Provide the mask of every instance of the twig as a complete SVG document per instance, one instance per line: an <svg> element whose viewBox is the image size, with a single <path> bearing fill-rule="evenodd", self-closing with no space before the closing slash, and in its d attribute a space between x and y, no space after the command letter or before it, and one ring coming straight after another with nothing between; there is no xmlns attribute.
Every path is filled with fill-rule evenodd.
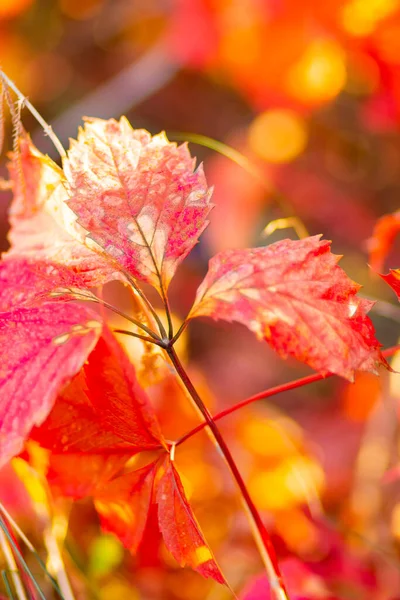
<svg viewBox="0 0 400 600"><path fill-rule="evenodd" d="M14 557L13 553L11 549L4 531L0 528L0 545L7 563L18 599L19 600L28 600L24 589L22 583L18 570Z"/></svg>
<svg viewBox="0 0 400 600"><path fill-rule="evenodd" d="M288 600L288 597L279 568L275 552L268 533L257 509L253 502L251 497L234 459L220 431L198 393L180 361L172 345L171 346L166 350L170 359L195 406L199 410L203 417L224 457L235 480L240 490L243 504L249 519L254 537L267 571L271 588L277 600Z"/></svg>

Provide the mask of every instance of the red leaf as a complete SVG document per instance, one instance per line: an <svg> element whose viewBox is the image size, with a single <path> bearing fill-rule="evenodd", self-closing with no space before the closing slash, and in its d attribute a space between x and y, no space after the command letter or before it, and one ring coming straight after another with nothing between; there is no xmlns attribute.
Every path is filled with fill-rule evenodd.
<svg viewBox="0 0 400 600"><path fill-rule="evenodd" d="M100 328L100 323L96 320L97 315L87 308L77 305L49 302L37 307L24 307L0 314L0 344L3 349L0 371L0 464L4 463L21 450L25 439L33 426L42 423L51 409L60 388L70 380L79 370L95 344Z"/></svg>
<svg viewBox="0 0 400 600"><path fill-rule="evenodd" d="M133 365L111 332L106 327L84 366L67 387L61 392L51 413L40 429L34 432L34 437L43 446L55 453L109 453L115 451L122 451L132 456L140 451L158 449L163 442L155 414L143 389L139 386Z"/></svg>
<svg viewBox="0 0 400 600"><path fill-rule="evenodd" d="M102 528L115 534L131 552L136 552L143 536L151 504L155 476L157 471L158 460L138 470L117 478L96 492L94 501L96 509L100 515Z"/></svg>
<svg viewBox="0 0 400 600"><path fill-rule="evenodd" d="M9 236L11 248L6 256L48 261L69 267L79 274L82 283L86 286L93 286L103 283L114 276L115 267L107 263L104 257L100 256L101 249L96 247L91 240L87 241L86 232L76 222L76 216L64 201L69 197L63 172L50 158L40 153L30 140L29 136L25 134L19 141L19 153L13 155L9 168L14 195L10 210L10 220L11 228ZM89 242L92 250L85 246Z"/></svg>
<svg viewBox="0 0 400 600"><path fill-rule="evenodd" d="M76 499L80 499L93 495L98 486L105 484L109 485L110 480L122 469L131 456L129 452L122 453L90 454L75 453L57 454L52 453L50 456L47 478L51 486L53 494Z"/></svg>
<svg viewBox="0 0 400 600"><path fill-rule="evenodd" d="M159 526L167 548L181 566L188 565L207 578L212 578L218 582L224 584L225 580L219 568L211 551L204 538L197 521L186 498L180 477L168 456L164 464L165 470L159 482L157 496Z"/></svg>
<svg viewBox="0 0 400 600"><path fill-rule="evenodd" d="M381 355L379 342L375 338L374 328L367 314L373 304L356 296L360 286L349 279L345 273L337 264L340 257L330 254L330 242L321 240L316 236L297 241L284 240L266 247L243 250L233 250L221 252L211 259L208 273L198 290L196 300L188 318L208 316L229 321L237 321L247 326L261 338L265 338L282 357L292 356L304 362L323 374L330 372L352 379L355 369L376 372L376 363L386 363Z"/></svg>
<svg viewBox="0 0 400 600"><path fill-rule="evenodd" d="M60 394L51 413L41 427L32 432L32 436L43 447L51 450L49 480L59 493L77 498L92 494L97 485L110 479L119 471L129 458L141 451L163 448L164 443L155 414L145 393L137 382L134 367L110 331L104 327L103 333L87 362L73 380Z"/></svg>
<svg viewBox="0 0 400 600"><path fill-rule="evenodd" d="M385 275L380 275L380 276L393 290L396 294L398 299L400 300L400 269L394 270L390 269L389 273Z"/></svg>
<svg viewBox="0 0 400 600"><path fill-rule="evenodd" d="M90 237L135 278L150 283L159 289L166 289L178 265L190 251L207 225L207 218L212 206L210 202L211 191L207 187L202 167L193 172L194 164L186 145L177 146L169 142L164 133L153 137L145 130L133 130L125 117L118 122L113 120L88 119L77 140L72 142L64 167L71 187L72 197L68 204L79 217L79 222L89 233Z"/></svg>

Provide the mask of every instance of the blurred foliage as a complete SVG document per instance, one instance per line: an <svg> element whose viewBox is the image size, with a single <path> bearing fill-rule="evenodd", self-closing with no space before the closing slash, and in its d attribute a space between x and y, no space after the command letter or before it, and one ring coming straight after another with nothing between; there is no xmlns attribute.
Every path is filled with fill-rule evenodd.
<svg viewBox="0 0 400 600"><path fill-rule="evenodd" d="M166 129L172 140L180 132L210 136L237 149L258 175L201 144L192 145L215 188L212 221L204 239L179 272L171 291L177 320L187 312L210 255L224 248L262 244L294 233L292 229L275 231L267 240L260 234L272 219L296 216L311 234L322 233L333 240L334 252L346 255L342 263L350 275L365 285L365 294L381 300L373 317L383 345L396 344L400 312L389 289L366 266L376 219L397 210L400 185L400 0L237 0L0 0L0 64L66 143L85 115L108 117L126 113L133 125L155 132ZM399 385L396 374L383 374L381 380L362 374L353 385L333 379L246 408L219 422L254 498L272 532L280 559L296 556L314 569L325 585L318 598L394 599L400 587L400 511L398 478L384 478L399 463L400 443L398 419ZM153 518L138 557L129 556L115 540L101 534L92 504L82 501L70 507L56 503L56 513L70 514L65 544L66 566L76 598L168 600L229 599L230 592L179 567L163 547ZM280 360L239 326L194 323L182 345L192 375L214 413L264 388L301 376L305 369ZM239 591L261 568L236 492L220 460L203 431L177 449L177 460L188 496L231 586ZM128 339L126 344L157 409L166 437L177 438L198 424L182 392L167 371L161 380L153 380L150 367L157 358L147 355ZM43 555L45 551L39 501L20 482L19 463L0 472L1 500ZM55 152L28 113L23 120L41 150ZM394 242L387 259L375 256L380 269L399 267L400 247ZM7 195L3 194L0 214L3 251L7 247ZM113 283L105 293L116 303L126 307L131 300ZM48 583L43 583L47 598L55 597Z"/></svg>

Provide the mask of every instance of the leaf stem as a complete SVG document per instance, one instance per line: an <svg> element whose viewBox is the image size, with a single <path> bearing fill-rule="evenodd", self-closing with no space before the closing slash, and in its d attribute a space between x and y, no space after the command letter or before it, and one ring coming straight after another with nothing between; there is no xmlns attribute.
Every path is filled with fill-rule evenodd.
<svg viewBox="0 0 400 600"><path fill-rule="evenodd" d="M125 273L128 280L134 290L138 295L142 301L147 307L158 326L161 337L165 339L167 338L167 334L161 320L156 311L147 297L140 288L137 284L135 280L127 273Z"/></svg>
<svg viewBox="0 0 400 600"><path fill-rule="evenodd" d="M221 433L203 402L180 361L172 345L170 345L166 351L177 373L189 394L194 404L205 419L205 423L209 428L224 458L227 463L241 493L242 499L244 505L250 521L255 539L267 571L271 587L277 600L288 600L288 598L279 568L276 556L270 538L259 513L255 506L233 457Z"/></svg>
<svg viewBox="0 0 400 600"><path fill-rule="evenodd" d="M148 327L139 321L130 316L124 312L120 310L113 305L101 299L94 295L87 295L83 293L71 290L71 294L79 299L85 300L91 302L97 303L101 305L115 313L121 316L133 324L147 333L152 339L151 341L157 342L161 341L160 337ZM132 331L129 335L133 335Z"/></svg>
<svg viewBox="0 0 400 600"><path fill-rule="evenodd" d="M178 330L176 334L172 337L171 341L171 345L174 345L181 335L182 335L186 328L188 324L188 322L186 319L181 325Z"/></svg>
<svg viewBox="0 0 400 600"><path fill-rule="evenodd" d="M159 346L160 347L165 348L165 344L161 341L158 341L153 338L148 337L132 332L128 330L120 329L113 329L114 333L118 333L131 336L142 340L146 342L152 343Z"/></svg>
<svg viewBox="0 0 400 600"><path fill-rule="evenodd" d="M328 375L314 374L285 383L262 391L218 413L212 417L213 421L216 421L235 412L248 405L254 402L268 398L279 394L288 391L305 386L318 381L332 377L336 374L330 373L326 374ZM205 421L194 428L185 434L174 443L177 447L210 424ZM400 345L396 345L383 351L382 354L385 358L391 356L400 350Z"/></svg>

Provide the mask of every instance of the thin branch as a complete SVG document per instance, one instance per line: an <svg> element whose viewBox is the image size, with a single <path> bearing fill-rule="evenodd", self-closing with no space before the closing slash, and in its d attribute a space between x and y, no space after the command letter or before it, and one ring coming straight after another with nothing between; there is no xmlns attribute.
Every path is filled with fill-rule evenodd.
<svg viewBox="0 0 400 600"><path fill-rule="evenodd" d="M66 153L60 141L54 132L52 128L43 118L40 114L30 102L20 91L11 79L0 69L0 77L3 81L4 85L11 89L16 94L22 105L26 106L31 113L42 127L46 134L53 143L59 154L61 158L65 158Z"/></svg>
<svg viewBox="0 0 400 600"><path fill-rule="evenodd" d="M323 380L335 376L335 374L330 373L326 375L315 374L294 380L262 391L218 413L212 417L215 422L222 418L229 415L254 402L266 399L279 394L298 388L306 386L315 382ZM174 443L178 446L209 425L207 422L203 422L185 434ZM391 356L400 350L400 344L387 349L382 352L382 355L386 358Z"/></svg>
<svg viewBox="0 0 400 600"><path fill-rule="evenodd" d="M198 409L205 420L205 423L209 428L216 443L225 459L241 493L243 504L249 519L254 537L267 571L271 587L277 599L278 600L288 600L288 598L278 564L274 549L267 531L256 507L255 506L233 457L221 433L203 402L189 377L181 363L173 347L171 345L166 351L176 371L193 402L194 406Z"/></svg>
<svg viewBox="0 0 400 600"><path fill-rule="evenodd" d="M0 545L6 561L14 586L17 596L18 600L27 600L27 598L14 557L13 553L11 549L5 533L2 528L0 531Z"/></svg>
<svg viewBox="0 0 400 600"><path fill-rule="evenodd" d="M126 276L130 284L141 300L143 305L145 305L152 316L157 325L159 329L160 334L162 338L166 338L167 334L159 316L149 300L137 284L135 280L131 277L129 273L125 273Z"/></svg>
<svg viewBox="0 0 400 600"><path fill-rule="evenodd" d="M14 554L17 558L22 567L31 580L33 585L41 600L46 600L46 599L41 589L29 568L16 544L10 535L8 531L7 526L2 516L0 516L0 527L8 542L12 549Z"/></svg>
<svg viewBox="0 0 400 600"><path fill-rule="evenodd" d="M129 321L130 322L140 329L144 331L155 341L160 342L161 340L159 336L148 327L111 304L101 299L94 295L84 294L84 293L75 291L71 288L70 294L78 299L87 301L97 303L101 305ZM57 292L50 295L54 296L57 295L61 295L65 292Z"/></svg>
<svg viewBox="0 0 400 600"><path fill-rule="evenodd" d="M165 344L161 341L158 341L152 338L141 335L128 330L118 329L113 329L114 333L118 333L134 337L142 340L156 345L162 348L165 348Z"/></svg>

